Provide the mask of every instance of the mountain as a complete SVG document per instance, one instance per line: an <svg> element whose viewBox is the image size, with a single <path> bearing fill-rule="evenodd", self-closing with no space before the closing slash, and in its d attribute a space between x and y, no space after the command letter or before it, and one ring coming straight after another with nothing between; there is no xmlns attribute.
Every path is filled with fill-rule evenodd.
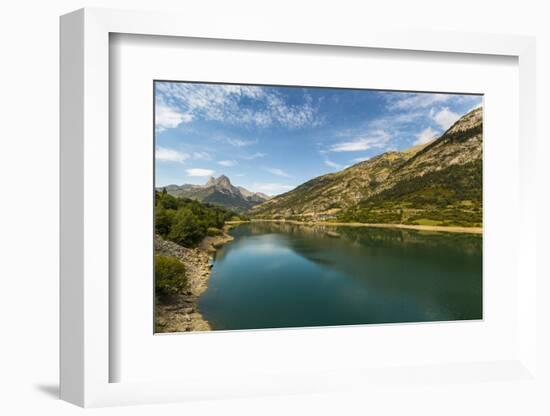
<svg viewBox="0 0 550 416"><path fill-rule="evenodd" d="M264 202L269 199L272 198L266 194L259 192L254 193L254 192L249 191L243 187L239 186L236 188L238 188L243 196L250 199L251 200L260 203Z"/></svg>
<svg viewBox="0 0 550 416"><path fill-rule="evenodd" d="M251 208L268 200L270 197L262 193L254 193L242 187L235 187L227 176L222 175L217 178L210 177L205 185L192 185L188 184L180 185L169 185L164 187L168 194L179 197L185 197L198 200L202 202L219 205L238 212L242 212ZM164 188L156 188L161 191Z"/></svg>
<svg viewBox="0 0 550 416"><path fill-rule="evenodd" d="M375 223L395 223L441 225L481 225L482 209L482 109L478 108L463 116L440 137L427 144L416 146L404 151L389 151L336 173L324 175L313 179L284 194L275 197L252 209L251 214L258 218L282 218L304 220L326 220L355 221Z"/></svg>

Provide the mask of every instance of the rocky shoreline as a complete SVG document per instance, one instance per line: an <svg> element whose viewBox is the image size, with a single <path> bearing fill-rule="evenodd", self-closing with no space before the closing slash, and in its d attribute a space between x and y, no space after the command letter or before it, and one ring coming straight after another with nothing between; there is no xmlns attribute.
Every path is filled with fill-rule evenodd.
<svg viewBox="0 0 550 416"><path fill-rule="evenodd" d="M259 219L253 219L248 222L265 222L284 223L311 226L320 225L324 226L345 227L360 227L383 228L393 228L408 229L420 231L446 232L455 233L483 234L483 228L481 227L444 226L428 225L391 224L389 223L369 223L347 222L325 221L304 221L280 219Z"/></svg>
<svg viewBox="0 0 550 416"><path fill-rule="evenodd" d="M162 301L157 301L155 307L155 332L160 333L199 331L211 331L210 325L204 318L198 309L197 303L200 296L208 287L207 283L211 273L211 257L220 246L234 239L226 233L230 227L226 227L222 235L205 237L197 248L187 248L163 239L159 235L155 235L155 254L175 257L185 265L188 282L188 288L184 293L180 293Z"/></svg>

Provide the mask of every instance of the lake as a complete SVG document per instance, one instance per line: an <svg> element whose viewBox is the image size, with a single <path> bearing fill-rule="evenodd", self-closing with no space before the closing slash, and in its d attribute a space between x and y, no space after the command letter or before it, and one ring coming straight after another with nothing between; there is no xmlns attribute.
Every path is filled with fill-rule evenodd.
<svg viewBox="0 0 550 416"><path fill-rule="evenodd" d="M244 223L229 231L235 239L221 248L216 254L208 289L201 297L198 305L202 314L215 330L413 322L482 319L482 239L480 235L381 228L312 226L283 223Z"/></svg>

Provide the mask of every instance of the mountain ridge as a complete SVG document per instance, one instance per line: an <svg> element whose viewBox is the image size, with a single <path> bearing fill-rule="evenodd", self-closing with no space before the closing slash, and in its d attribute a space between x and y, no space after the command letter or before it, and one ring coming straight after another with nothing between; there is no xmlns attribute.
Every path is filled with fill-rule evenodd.
<svg viewBox="0 0 550 416"><path fill-rule="evenodd" d="M365 161L360 162L341 171L314 178L289 191L252 208L251 215L258 218L309 220L325 220L338 219L343 221L415 223L419 221L428 224L481 224L481 211L482 107L466 113L439 137L423 145L418 145L404 151L388 151Z"/></svg>
<svg viewBox="0 0 550 416"><path fill-rule="evenodd" d="M270 197L262 193L250 191L243 187L233 185L228 177L222 174L217 178L211 176L205 185L193 185L189 184L177 185L173 184L162 187L156 187L160 191L165 189L168 194L178 197L185 197L203 202L222 206L226 208L241 212L247 211L254 206L264 202Z"/></svg>

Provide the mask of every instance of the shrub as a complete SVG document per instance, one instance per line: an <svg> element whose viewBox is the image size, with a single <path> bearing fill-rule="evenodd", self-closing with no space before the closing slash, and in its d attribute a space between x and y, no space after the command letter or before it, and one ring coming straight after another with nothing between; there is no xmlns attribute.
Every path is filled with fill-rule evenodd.
<svg viewBox="0 0 550 416"><path fill-rule="evenodd" d="M158 296L166 296L179 293L187 287L187 278L185 272L185 267L179 260L174 257L155 255L155 291Z"/></svg>
<svg viewBox="0 0 550 416"><path fill-rule="evenodd" d="M174 218L174 210L169 210L165 208L160 204L158 204L155 211L155 223L156 233L164 237L169 234Z"/></svg>
<svg viewBox="0 0 550 416"><path fill-rule="evenodd" d="M223 231L218 228L212 227L208 227L207 231L207 235L211 237L218 236L223 234Z"/></svg>
<svg viewBox="0 0 550 416"><path fill-rule="evenodd" d="M206 233L205 227L201 225L199 218L188 209L180 209L176 211L173 224L168 235L168 239L178 244L185 246L194 246L202 240Z"/></svg>
<svg viewBox="0 0 550 416"><path fill-rule="evenodd" d="M175 197L164 191L160 192L156 191L155 196L156 203L155 210L155 232L164 238L184 246L190 247L194 246L202 240L207 234L208 228L222 229L226 221L237 215L233 212L222 207L200 202L187 198ZM241 216L240 219L247 219L247 216Z"/></svg>

